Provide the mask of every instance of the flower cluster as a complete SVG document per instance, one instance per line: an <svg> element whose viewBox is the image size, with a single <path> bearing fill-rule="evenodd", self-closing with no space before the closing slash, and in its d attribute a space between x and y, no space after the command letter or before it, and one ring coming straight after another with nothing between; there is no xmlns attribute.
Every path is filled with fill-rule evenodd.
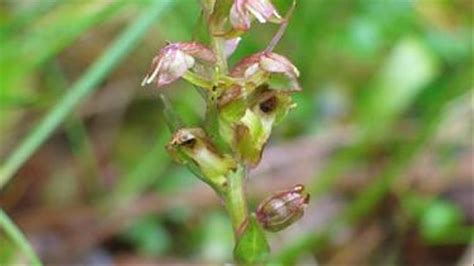
<svg viewBox="0 0 474 266"><path fill-rule="evenodd" d="M202 92L208 106L205 124L210 125L204 128L184 127L173 128L174 134L166 149L177 161L186 165L200 178L211 186L226 203L231 213L235 202L246 204L232 198L244 193L242 187L235 187L234 176L258 165L274 125L281 121L295 105L292 101L292 94L301 90L298 80L299 71L288 58L272 51L271 45L262 51L244 58L228 71L226 60L236 49L241 39L240 35L249 30L254 19L261 23L271 22L281 24L280 31L275 35L280 38L286 26L289 16L282 18L269 0L224 0L220 1L207 1L204 7L212 42L212 48L196 42L180 42L170 43L159 51L152 61L150 69L143 81L142 86L155 82L157 87L162 87L182 78L194 85ZM255 217L263 228L270 231L281 230L300 218L309 199L309 195L303 192L303 186L299 185L279 193L263 201L256 211L256 216L244 215L231 215L237 222L236 231L240 232L243 225L249 224L249 217ZM246 178L238 176L243 183Z"/></svg>

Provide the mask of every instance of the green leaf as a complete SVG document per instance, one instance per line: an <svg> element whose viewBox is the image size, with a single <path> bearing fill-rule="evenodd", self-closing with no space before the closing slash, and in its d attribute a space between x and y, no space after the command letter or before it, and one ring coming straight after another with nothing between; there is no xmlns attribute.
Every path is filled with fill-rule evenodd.
<svg viewBox="0 0 474 266"><path fill-rule="evenodd" d="M462 223L463 219L463 215L461 210L457 206L450 202L445 200L436 200L430 204L424 212L421 217L420 224L421 229L421 233L424 238L429 241L434 241L445 238L447 236L452 232L452 228L459 227Z"/></svg>
<svg viewBox="0 0 474 266"><path fill-rule="evenodd" d="M129 4L127 1L122 0L109 3L105 1L86 1L80 5L71 1L65 1L51 10L43 16L34 21L26 28L27 34L8 34L8 28L4 28L0 33L2 41L2 53L0 53L0 68L3 74L2 81L2 86L7 89L0 91L0 98L2 101L12 97L12 94L18 94L18 90L23 91L21 96L28 97L32 93L28 91L27 81L33 70L71 44L85 32L91 28L105 21ZM22 32L24 30L17 30L13 33ZM34 50L34 56L31 55Z"/></svg>
<svg viewBox="0 0 474 266"><path fill-rule="evenodd" d="M142 217L132 224L126 231L124 235L125 238L136 246L140 253L146 256L153 257L157 257L163 254L171 248L172 239L169 233L157 217L152 215L148 216Z"/></svg>
<svg viewBox="0 0 474 266"><path fill-rule="evenodd" d="M263 231L253 215L250 217L245 229L241 234L238 240L234 249L234 257L237 262L247 264L253 264L266 261L269 254L270 250L269 246Z"/></svg>
<svg viewBox="0 0 474 266"><path fill-rule="evenodd" d="M435 78L439 71L439 67L437 59L431 52L422 42L415 38L409 37L403 39L396 45L385 63L360 100L359 107L359 123L370 131L373 131L373 135L381 134L383 130L389 128L389 125L412 104L418 94Z"/></svg>

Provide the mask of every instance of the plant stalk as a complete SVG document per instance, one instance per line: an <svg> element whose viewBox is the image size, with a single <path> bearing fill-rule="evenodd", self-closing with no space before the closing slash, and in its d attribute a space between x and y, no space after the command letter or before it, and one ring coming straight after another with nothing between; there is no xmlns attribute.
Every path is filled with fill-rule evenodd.
<svg viewBox="0 0 474 266"><path fill-rule="evenodd" d="M220 37L212 36L211 34L211 42L212 48L216 56L217 61L218 73L218 77L221 75L226 75L228 72L227 60L224 53L224 45L225 39Z"/></svg>
<svg viewBox="0 0 474 266"><path fill-rule="evenodd" d="M226 179L227 183L223 194L221 195L225 203L225 206L232 224L235 240L234 259L239 262L252 263L262 259L262 252L266 254L269 250L267 241L263 233L257 228L256 230L255 223L250 226L249 213L245 191L245 183L247 172L247 168L243 162L240 162L235 170L230 171ZM219 81L226 77L228 73L227 59L225 55L225 38L213 35L213 32L217 32L222 31L222 21L214 21L208 25L208 32L210 37L211 47L216 57L216 64L215 73L213 81L215 86L219 86ZM207 21L210 21L213 12L220 12L215 8L222 8L223 1L219 3L211 0L201 0L203 11ZM216 134L220 137L218 127L218 118L217 118L212 129L217 130ZM208 106L216 104L212 96L208 98ZM211 117L216 110L208 109L207 117ZM249 248L255 252L246 252ZM255 244L259 248L254 248Z"/></svg>
<svg viewBox="0 0 474 266"><path fill-rule="evenodd" d="M233 170L227 177L227 190L224 197L227 210L232 223L235 235L237 240L239 229L246 220L248 216L248 210L244 188L244 182L246 171L246 167L241 163L234 172ZM228 73L227 60L224 53L224 45L225 39L220 37L214 36L212 32L214 29L209 24L208 30L211 41L211 47L216 57L216 67L215 84L219 79L219 77ZM209 5L210 1L202 1L202 3L206 12L206 16L209 21L210 12L212 8Z"/></svg>
<svg viewBox="0 0 474 266"><path fill-rule="evenodd" d="M245 194L244 184L246 171L245 166L239 165L237 169L230 174L227 178L227 192L225 198L225 202L228 213L231 220L234 231L236 238L238 237L243 225L248 218L248 209Z"/></svg>

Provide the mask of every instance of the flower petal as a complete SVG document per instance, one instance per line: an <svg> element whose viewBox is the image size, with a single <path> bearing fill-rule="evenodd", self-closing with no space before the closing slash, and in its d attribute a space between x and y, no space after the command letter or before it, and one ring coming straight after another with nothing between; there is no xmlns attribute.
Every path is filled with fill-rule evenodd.
<svg viewBox="0 0 474 266"><path fill-rule="evenodd" d="M141 84L141 86L144 86L151 83L155 79L159 72L161 66L161 62L162 54L160 53L159 55L154 57L149 70L147 74L143 80Z"/></svg>
<svg viewBox="0 0 474 266"><path fill-rule="evenodd" d="M178 79L183 76L186 71L194 65L195 61L193 57L185 53L180 50L176 50L173 52L167 53L163 59L161 68L158 77L157 86L159 87L170 83Z"/></svg>
<svg viewBox="0 0 474 266"><path fill-rule="evenodd" d="M276 19L281 19L281 17L277 12L273 5L267 0L247 0L245 6L247 10L253 14L260 23L264 23L270 20L274 15Z"/></svg>
<svg viewBox="0 0 474 266"><path fill-rule="evenodd" d="M295 78L299 76L299 72L297 68L285 57L275 53L266 53L264 54L263 54L260 61L260 65L262 69L269 72L278 73L284 73L289 75Z"/></svg>
<svg viewBox="0 0 474 266"><path fill-rule="evenodd" d="M260 23L265 23L269 21L275 23L281 23L283 20L273 5L270 0L235 0L230 10L230 22L234 28L238 30L247 31L250 27L253 15Z"/></svg>
<svg viewBox="0 0 474 266"><path fill-rule="evenodd" d="M224 53L226 57L228 57L233 54L233 53L236 49L238 45L241 40L241 37L235 37L237 38L230 39L225 41L224 46Z"/></svg>
<svg viewBox="0 0 474 266"><path fill-rule="evenodd" d="M233 26L236 29L246 31L250 28L251 21L250 14L244 9L244 5L246 0L235 0L234 3L231 8L230 13L230 22Z"/></svg>
<svg viewBox="0 0 474 266"><path fill-rule="evenodd" d="M244 75L248 68L256 63L259 63L262 53L258 53L249 56L243 59L238 63L235 66L229 74L233 77L244 77Z"/></svg>
<svg viewBox="0 0 474 266"><path fill-rule="evenodd" d="M175 43L176 48L194 57L205 61L212 62L212 63L216 61L216 58L214 54L210 49L203 45L199 43L195 42L182 42L178 43Z"/></svg>
<svg viewBox="0 0 474 266"><path fill-rule="evenodd" d="M175 43L172 43L161 49L158 55L153 60L150 69L141 84L143 86L152 82L156 79L158 87L168 84L183 76L185 72L194 66L195 62L195 58L210 62L215 62L216 60L214 53L208 48L201 44L194 42L179 42Z"/></svg>

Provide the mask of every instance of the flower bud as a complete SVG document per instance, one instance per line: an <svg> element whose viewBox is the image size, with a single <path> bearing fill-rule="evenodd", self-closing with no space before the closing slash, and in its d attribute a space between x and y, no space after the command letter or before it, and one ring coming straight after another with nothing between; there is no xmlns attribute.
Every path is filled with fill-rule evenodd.
<svg viewBox="0 0 474 266"><path fill-rule="evenodd" d="M202 173L204 177L213 183L222 186L225 184L225 177L229 170L235 169L236 165L235 161L228 156L219 154L216 149L208 139L204 131L200 128L182 128L173 134L172 139L167 146L167 149L176 160L181 163L192 163L196 165Z"/></svg>
<svg viewBox="0 0 474 266"><path fill-rule="evenodd" d="M302 217L304 213L304 210L309 201L309 194L304 192L304 185L295 185L295 186L287 190L274 194L263 201L258 207L256 211L257 219L265 230L275 232L286 228Z"/></svg>
<svg viewBox="0 0 474 266"><path fill-rule="evenodd" d="M216 60L215 56L211 50L201 44L194 42L179 42L177 43L172 43L161 49L157 56L154 57L150 69L148 73L142 82L142 86L146 85L154 81L155 79L158 87L168 84L182 77L189 69L193 67L195 63L195 59L198 59L209 62L215 62Z"/></svg>

